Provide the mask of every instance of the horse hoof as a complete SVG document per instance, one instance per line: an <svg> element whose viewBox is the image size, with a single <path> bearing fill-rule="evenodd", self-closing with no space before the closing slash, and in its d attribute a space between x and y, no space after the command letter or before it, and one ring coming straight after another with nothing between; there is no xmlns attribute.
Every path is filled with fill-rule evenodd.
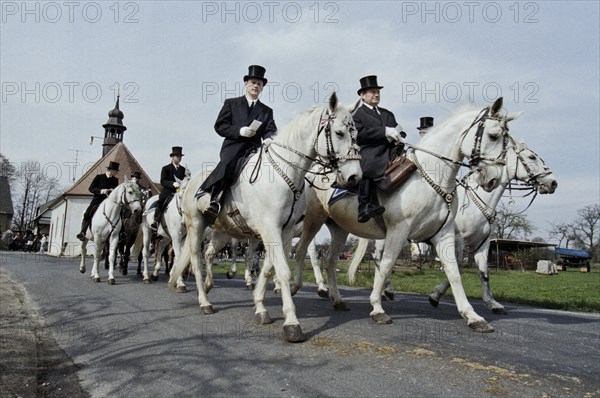
<svg viewBox="0 0 600 398"><path fill-rule="evenodd" d="M115 279L109 279L108 282L109 285L114 285L116 284Z"/></svg>
<svg viewBox="0 0 600 398"><path fill-rule="evenodd" d="M246 285L246 288L249 290L254 290L255 286L255 284L254 283L250 283Z"/></svg>
<svg viewBox="0 0 600 398"><path fill-rule="evenodd" d="M281 291L281 289L277 288L276 287L273 291L275 295L280 295Z"/></svg>
<svg viewBox="0 0 600 398"><path fill-rule="evenodd" d="M143 273L139 272L137 274L138 278L143 278Z"/></svg>
<svg viewBox="0 0 600 398"><path fill-rule="evenodd" d="M439 304L439 301L438 301L434 299L430 296L428 297L430 305L437 308Z"/></svg>
<svg viewBox="0 0 600 398"><path fill-rule="evenodd" d="M270 324L273 322L272 321L268 313L266 312L263 312L255 314L255 322L258 324L263 325Z"/></svg>
<svg viewBox="0 0 600 398"><path fill-rule="evenodd" d="M494 332L494 328L490 325L484 320L474 322L468 325L473 331L481 333L490 333Z"/></svg>
<svg viewBox="0 0 600 398"><path fill-rule="evenodd" d="M206 306L201 306L201 314L206 315L210 315L215 313L214 309L213 309L212 305L208 305Z"/></svg>
<svg viewBox="0 0 600 398"><path fill-rule="evenodd" d="M391 318L385 313L377 313L379 314L371 315L372 321L378 324L392 324L393 322Z"/></svg>
<svg viewBox="0 0 600 398"><path fill-rule="evenodd" d="M334 310L337 311L350 311L350 309L346 304L346 303L342 301L338 303L334 303Z"/></svg>
<svg viewBox="0 0 600 398"><path fill-rule="evenodd" d="M105 264L105 268L104 266L105 270L107 270L109 269L109 265L107 264Z"/></svg>
<svg viewBox="0 0 600 398"><path fill-rule="evenodd" d="M502 315L506 315L508 314L506 310L505 309L501 307L502 308L493 308L492 311L495 314Z"/></svg>
<svg viewBox="0 0 600 398"><path fill-rule="evenodd" d="M157 281L159 278L159 276L152 274L151 273L150 277L152 281Z"/></svg>
<svg viewBox="0 0 600 398"><path fill-rule="evenodd" d="M129 273L128 272L126 268L122 268L124 269L121 269L121 273L124 277L125 276Z"/></svg>
<svg viewBox="0 0 600 398"><path fill-rule="evenodd" d="M327 298L329 297L328 290L318 290L318 292L317 293L319 297L323 298Z"/></svg>
<svg viewBox="0 0 600 398"><path fill-rule="evenodd" d="M283 336L286 341L294 343L306 341L306 336L302 331L300 325L283 325Z"/></svg>
<svg viewBox="0 0 600 398"><path fill-rule="evenodd" d="M92 278L95 283L97 283L101 282L101 279L99 277L95 277L93 278Z"/></svg>
<svg viewBox="0 0 600 398"><path fill-rule="evenodd" d="M187 293L188 291L186 286L177 286L176 291L178 293Z"/></svg>
<svg viewBox="0 0 600 398"><path fill-rule="evenodd" d="M234 274L229 271L226 274L226 275L228 279L231 279L236 275Z"/></svg>
<svg viewBox="0 0 600 398"><path fill-rule="evenodd" d="M385 297L385 299L390 301L394 301L394 292L384 291L382 297L382 298Z"/></svg>
<svg viewBox="0 0 600 398"><path fill-rule="evenodd" d="M80 268L80 273L84 274L86 271L86 269L84 268Z"/></svg>
<svg viewBox="0 0 600 398"><path fill-rule="evenodd" d="M144 284L152 284L152 280L148 278L144 278L143 283Z"/></svg>

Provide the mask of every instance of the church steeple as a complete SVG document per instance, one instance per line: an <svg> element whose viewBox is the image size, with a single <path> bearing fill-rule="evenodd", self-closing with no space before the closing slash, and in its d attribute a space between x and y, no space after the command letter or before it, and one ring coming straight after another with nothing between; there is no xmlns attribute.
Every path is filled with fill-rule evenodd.
<svg viewBox="0 0 600 398"><path fill-rule="evenodd" d="M123 112L119 108L119 103L120 95L118 95L116 101L115 108L108 112L109 119L103 126L105 130L105 134L103 142L103 151L102 156L104 156L118 143L123 141L123 132L127 129L123 122L124 116Z"/></svg>

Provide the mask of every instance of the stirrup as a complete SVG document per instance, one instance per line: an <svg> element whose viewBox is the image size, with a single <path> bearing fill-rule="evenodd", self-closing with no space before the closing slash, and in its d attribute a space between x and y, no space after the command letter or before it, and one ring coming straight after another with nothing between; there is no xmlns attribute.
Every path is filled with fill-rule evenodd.
<svg viewBox="0 0 600 398"><path fill-rule="evenodd" d="M150 225L150 229L154 231L155 232L157 231L158 227L158 223L159 222L155 221Z"/></svg>
<svg viewBox="0 0 600 398"><path fill-rule="evenodd" d="M219 214L221 209L221 205L220 203L215 201L211 201L209 206L203 213L206 219L209 224L210 225L214 224L215 221Z"/></svg>

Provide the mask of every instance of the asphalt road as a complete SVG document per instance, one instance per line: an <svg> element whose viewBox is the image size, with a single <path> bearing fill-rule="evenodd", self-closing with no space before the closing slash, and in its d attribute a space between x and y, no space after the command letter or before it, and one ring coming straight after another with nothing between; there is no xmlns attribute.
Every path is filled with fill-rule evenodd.
<svg viewBox="0 0 600 398"><path fill-rule="evenodd" d="M539 309L525 306L506 304L509 315L495 315L486 310L481 302L471 301L477 312L491 322L497 332L490 334L475 334L470 331L451 300L444 300L437 309L430 307L425 296L397 294L394 302L385 302L384 307L395 322L391 325L377 325L370 322L369 290L343 288L342 293L352 310L348 312L334 312L331 302L317 297L315 286L305 286L294 299L303 330L311 338L302 344L289 344L281 338L282 316L280 298L269 292L266 306L275 323L264 326L254 325L252 297L241 279L228 280L219 274L209 297L217 313L209 316L200 315L193 280L188 284L192 292L180 295L167 288L164 276L152 285L143 285L130 264L130 276L118 275L115 287L106 283L106 271L101 271L102 283L93 283L88 274L79 274L77 259L59 259L42 255L0 252L0 267L15 281L23 286L45 329L74 362L82 389L93 397L280 396L287 397L312 396L409 396L482 397L513 396L600 396L600 315Z"/></svg>

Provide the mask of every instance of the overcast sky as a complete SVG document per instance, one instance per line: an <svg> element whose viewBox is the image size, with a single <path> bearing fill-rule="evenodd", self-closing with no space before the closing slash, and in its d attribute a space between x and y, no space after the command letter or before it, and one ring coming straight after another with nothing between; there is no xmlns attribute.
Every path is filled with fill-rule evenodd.
<svg viewBox="0 0 600 398"><path fill-rule="evenodd" d="M216 162L222 139L214 132L213 124L224 99L242 94L242 78L251 63L265 66L269 82L260 99L274 109L276 123L282 127L294 114L324 101L334 88L344 104L354 102L361 76L376 74L382 86L382 106L392 111L408 133L408 142L417 142L419 117L429 115L440 121L467 103L484 106L502 94L507 111L525 111L524 115L510 125L512 135L522 139L546 161L559 180L556 194L540 196L526 213L538 229L533 236L547 237L548 222L565 222L575 219L577 209L600 201L599 83L599 1L489 2L356 1L308 2L135 1L129 2L38 2L2 1L0 38L2 95L0 121L0 151L17 166L23 161L36 160L49 171L60 167L61 184L68 185L76 150L80 150L76 176L101 156L101 139L89 145L90 136L103 136L108 111L113 108L118 82L127 129L123 140L146 171L158 181L161 167L168 162L171 146L184 146L184 163L195 172L206 162ZM516 209L525 209L528 199L516 200Z"/></svg>

